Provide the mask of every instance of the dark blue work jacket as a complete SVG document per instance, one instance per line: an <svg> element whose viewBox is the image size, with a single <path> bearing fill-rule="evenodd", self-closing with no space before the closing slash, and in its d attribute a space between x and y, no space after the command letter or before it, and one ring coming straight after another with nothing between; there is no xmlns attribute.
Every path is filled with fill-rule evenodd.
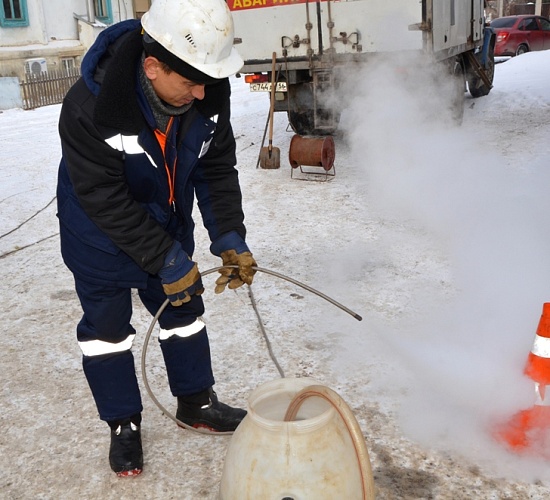
<svg viewBox="0 0 550 500"><path fill-rule="evenodd" d="M174 182L174 203L170 203L169 179L162 150L154 133L154 119L139 85L138 70L142 52L140 21L121 22L104 31L86 55L82 67L82 77L67 94L62 107L59 124L62 149L57 191L62 255L67 266L79 277L93 283L138 287L144 286L148 274L156 274L164 263L164 259L175 239L181 242L185 251L191 256L194 249L192 212L195 196L212 243L211 250L216 255L227 249L244 244L245 232L241 195L235 163L235 142L230 123L230 86L227 78L205 88L205 99L194 103L191 109L176 119L169 140L168 169ZM174 174L172 159L177 157Z"/></svg>

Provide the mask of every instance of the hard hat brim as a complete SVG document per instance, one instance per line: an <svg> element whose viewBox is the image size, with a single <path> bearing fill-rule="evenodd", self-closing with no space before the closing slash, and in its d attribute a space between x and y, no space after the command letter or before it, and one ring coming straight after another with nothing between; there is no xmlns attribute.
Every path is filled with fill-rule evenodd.
<svg viewBox="0 0 550 500"><path fill-rule="evenodd" d="M224 73L217 68L215 76L206 73L197 68L197 64L191 65L168 50L160 43L151 37L147 32L143 32L143 46L147 56L153 56L170 67L170 69L187 79L196 83L208 85L217 82L221 78L225 78L225 76L218 76ZM209 71L212 71L211 65L201 65Z"/></svg>
<svg viewBox="0 0 550 500"><path fill-rule="evenodd" d="M227 58L214 64L205 64L193 63L192 66L207 75L215 79L220 79L228 77L238 73L245 63L236 49L232 47L230 54Z"/></svg>

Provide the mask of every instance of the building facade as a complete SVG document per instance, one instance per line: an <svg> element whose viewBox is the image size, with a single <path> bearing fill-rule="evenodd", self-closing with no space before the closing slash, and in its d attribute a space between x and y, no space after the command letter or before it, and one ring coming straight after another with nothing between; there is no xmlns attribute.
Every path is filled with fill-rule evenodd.
<svg viewBox="0 0 550 500"><path fill-rule="evenodd" d="M58 69L80 67L81 59L101 31L113 23L132 18L139 18L150 6L152 0L3 0L0 4L0 77L16 77L23 80L25 73L42 73Z"/></svg>

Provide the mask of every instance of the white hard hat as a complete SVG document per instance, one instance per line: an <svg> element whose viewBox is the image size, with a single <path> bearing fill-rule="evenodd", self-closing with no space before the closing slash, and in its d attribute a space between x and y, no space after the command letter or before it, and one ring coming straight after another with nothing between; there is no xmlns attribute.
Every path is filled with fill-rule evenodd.
<svg viewBox="0 0 550 500"><path fill-rule="evenodd" d="M216 79L221 79L237 73L243 67L243 60L233 46L234 36L233 20L229 8L224 0L154 0L150 9L142 16L141 23L146 33L176 57L205 74Z"/></svg>

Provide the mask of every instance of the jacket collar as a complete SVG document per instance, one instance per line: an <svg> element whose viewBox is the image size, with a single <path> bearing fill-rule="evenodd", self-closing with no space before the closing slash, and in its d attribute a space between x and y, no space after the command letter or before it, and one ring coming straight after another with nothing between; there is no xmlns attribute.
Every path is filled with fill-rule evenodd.
<svg viewBox="0 0 550 500"><path fill-rule="evenodd" d="M138 133L144 126L144 118L138 105L136 89L139 85L138 70L143 49L141 38L141 25L139 21L130 20L118 23L102 32L84 59L82 66L83 77L89 89L97 98L94 113L94 120L98 125L115 128L130 133Z"/></svg>

